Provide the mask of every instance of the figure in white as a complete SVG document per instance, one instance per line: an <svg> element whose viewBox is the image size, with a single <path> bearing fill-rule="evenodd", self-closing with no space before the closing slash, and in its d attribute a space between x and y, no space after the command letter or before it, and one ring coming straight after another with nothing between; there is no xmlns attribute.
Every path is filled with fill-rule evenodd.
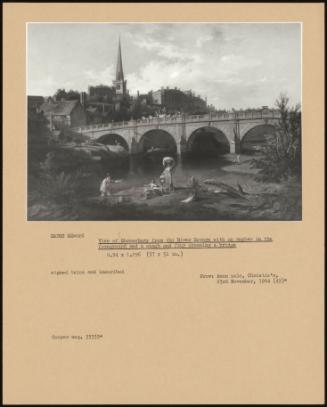
<svg viewBox="0 0 327 407"><path fill-rule="evenodd" d="M100 188L101 197L103 198L107 197L111 195L111 185L112 181L109 173L107 173L105 178L103 179L101 183Z"/></svg>
<svg viewBox="0 0 327 407"><path fill-rule="evenodd" d="M164 169L161 175L160 176L160 180L162 187L163 193L169 193L173 191L174 189L172 174L173 170L175 166L175 160L171 157L164 157L163 159L163 163Z"/></svg>

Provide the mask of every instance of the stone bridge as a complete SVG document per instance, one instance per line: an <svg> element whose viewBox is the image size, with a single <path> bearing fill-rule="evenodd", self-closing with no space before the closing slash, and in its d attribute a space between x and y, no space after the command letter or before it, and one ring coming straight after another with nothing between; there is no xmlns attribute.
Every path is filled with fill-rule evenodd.
<svg viewBox="0 0 327 407"><path fill-rule="evenodd" d="M203 115L190 115L192 116L180 115L148 118L123 122L114 122L110 123L89 125L73 128L74 131L89 137L91 139L107 144L113 144L118 141L121 144L132 154L140 153L146 151L146 145L145 140L157 139L157 140L166 138L174 147L176 154L182 154L191 150L196 138L199 144L204 134L209 134L216 139L217 142L224 145L226 152L237 153L242 151L242 146L247 137L256 133L256 138L264 137L265 134L273 133L280 117L279 111L271 109L263 109L252 111L237 111L222 113L214 113Z"/></svg>

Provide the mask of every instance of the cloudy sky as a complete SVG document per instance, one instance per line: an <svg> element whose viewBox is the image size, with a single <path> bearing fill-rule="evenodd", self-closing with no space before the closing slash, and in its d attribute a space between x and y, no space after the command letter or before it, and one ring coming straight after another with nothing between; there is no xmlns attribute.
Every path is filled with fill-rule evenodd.
<svg viewBox="0 0 327 407"><path fill-rule="evenodd" d="M128 88L131 94L156 90L163 86L178 87L184 90L191 89L219 108L242 108L266 105L273 106L275 100L281 92L287 93L292 104L301 102L301 27L299 23L269 24L242 23L136 24L88 23L48 24L29 23L27 28L28 62L28 77L27 90L29 95L52 95L59 88L87 91L88 86L102 84L111 85L115 74L118 38L120 35L122 46L123 67Z"/></svg>

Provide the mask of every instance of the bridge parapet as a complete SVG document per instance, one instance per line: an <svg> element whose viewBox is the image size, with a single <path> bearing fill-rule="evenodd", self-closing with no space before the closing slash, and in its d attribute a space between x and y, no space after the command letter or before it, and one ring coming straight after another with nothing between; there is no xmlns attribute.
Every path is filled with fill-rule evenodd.
<svg viewBox="0 0 327 407"><path fill-rule="evenodd" d="M240 111L211 113L203 115L186 115L182 114L178 115L170 115L126 121L96 124L81 126L71 129L77 132L82 133L95 130L117 130L131 127L135 127L147 125L170 124L176 124L181 122L186 123L192 122L225 121L245 120L264 119L276 119L280 118L280 114L279 110L273 109L268 109L264 110Z"/></svg>

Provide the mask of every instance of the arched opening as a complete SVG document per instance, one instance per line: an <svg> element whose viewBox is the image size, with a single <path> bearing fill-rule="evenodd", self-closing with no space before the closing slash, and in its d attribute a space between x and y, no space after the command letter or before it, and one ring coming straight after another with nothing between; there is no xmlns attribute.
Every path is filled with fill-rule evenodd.
<svg viewBox="0 0 327 407"><path fill-rule="evenodd" d="M165 155L174 154L177 152L177 148L176 143L173 137L167 132L163 130L155 129L156 130L151 130L145 133L141 138L139 142L138 151L144 154L159 154L161 153Z"/></svg>
<svg viewBox="0 0 327 407"><path fill-rule="evenodd" d="M203 127L194 131L189 138L187 144L187 151L188 155L195 157L217 157L222 156L230 152L230 146L229 142L227 138L223 132L213 127Z"/></svg>
<svg viewBox="0 0 327 407"><path fill-rule="evenodd" d="M113 146L120 146L124 148L127 152L129 149L128 144L125 139L121 136L117 134L106 134L108 135L104 135L98 138L97 141L98 142L102 144Z"/></svg>
<svg viewBox="0 0 327 407"><path fill-rule="evenodd" d="M244 154L252 155L261 153L269 138L274 135L276 130L274 126L270 125L258 125L249 130L244 136L241 141L241 152Z"/></svg>
<svg viewBox="0 0 327 407"><path fill-rule="evenodd" d="M158 129L147 131L143 136L142 136L138 144L138 156L137 160L141 171L150 173L160 171L162 170L162 161L163 157L168 156L175 158L177 158L177 146L175 140L172 135L165 131Z"/></svg>

